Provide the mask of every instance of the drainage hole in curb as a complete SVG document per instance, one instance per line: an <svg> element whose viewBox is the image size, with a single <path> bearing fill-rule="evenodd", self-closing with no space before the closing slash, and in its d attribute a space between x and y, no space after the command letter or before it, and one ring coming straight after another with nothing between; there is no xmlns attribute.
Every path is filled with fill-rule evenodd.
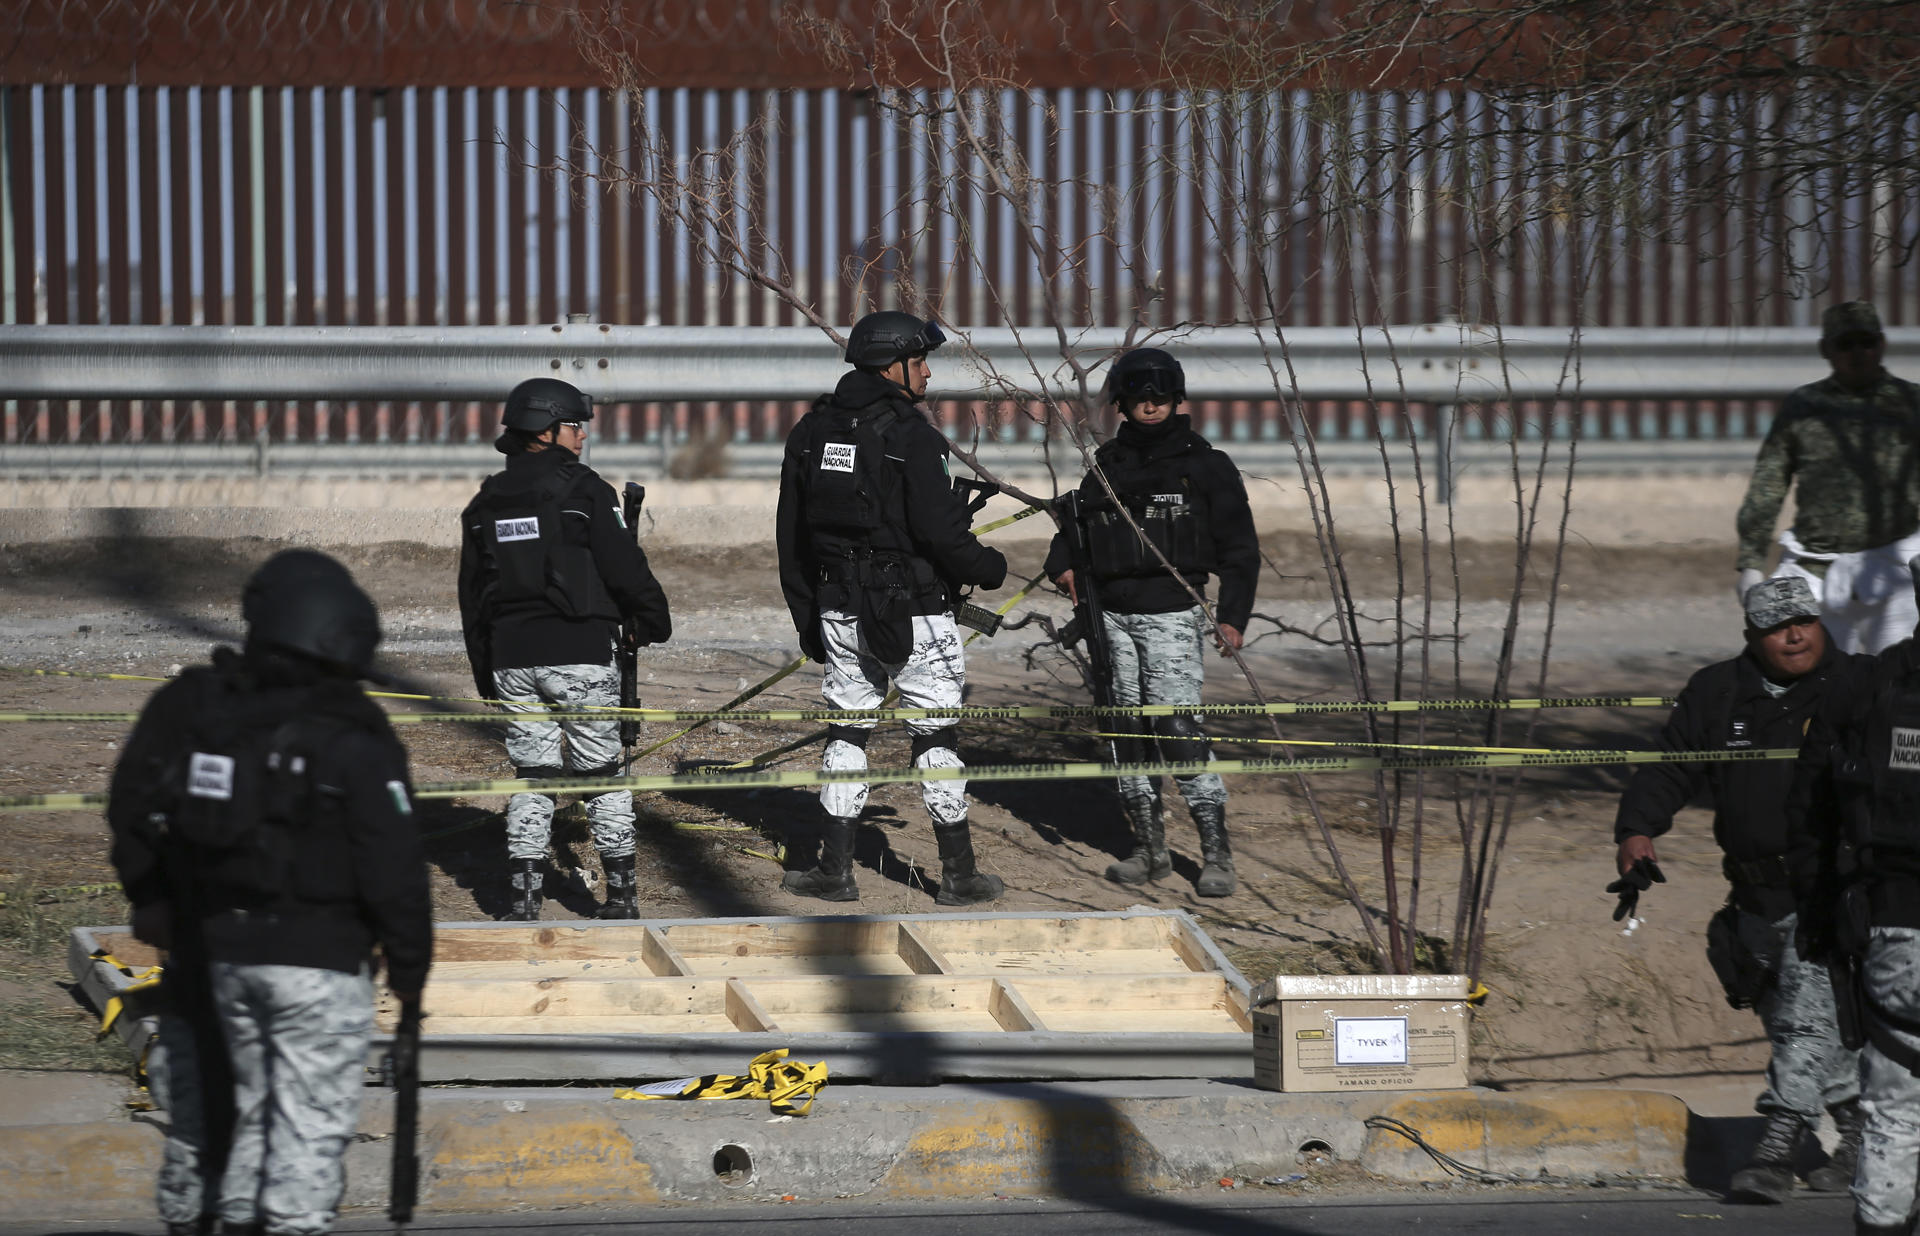
<svg viewBox="0 0 1920 1236"><path fill-rule="evenodd" d="M1324 1166L1335 1162L1335 1156L1329 1143L1316 1139L1311 1139L1302 1143L1297 1149L1296 1160L1299 1164L1312 1167Z"/></svg>
<svg viewBox="0 0 1920 1236"><path fill-rule="evenodd" d="M731 1187L743 1186L751 1182L753 1175L752 1157L745 1147L735 1144L727 1144L720 1147L714 1154L712 1162L714 1173L722 1184Z"/></svg>

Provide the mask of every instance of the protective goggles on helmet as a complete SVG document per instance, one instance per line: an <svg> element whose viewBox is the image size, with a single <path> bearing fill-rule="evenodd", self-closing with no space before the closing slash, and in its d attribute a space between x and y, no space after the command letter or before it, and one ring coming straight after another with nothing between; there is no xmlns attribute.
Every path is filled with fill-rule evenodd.
<svg viewBox="0 0 1920 1236"><path fill-rule="evenodd" d="M1114 375L1114 388L1120 396L1128 399L1173 397L1183 393L1184 383L1179 371L1163 366L1152 366L1129 369Z"/></svg>
<svg viewBox="0 0 1920 1236"><path fill-rule="evenodd" d="M921 330L903 343L902 356L922 356L941 346L948 339L936 321L928 320L923 325Z"/></svg>

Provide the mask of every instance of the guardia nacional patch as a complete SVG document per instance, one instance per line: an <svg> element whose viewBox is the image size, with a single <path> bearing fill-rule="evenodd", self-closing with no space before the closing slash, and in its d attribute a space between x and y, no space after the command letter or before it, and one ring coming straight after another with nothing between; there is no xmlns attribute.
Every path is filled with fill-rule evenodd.
<svg viewBox="0 0 1920 1236"><path fill-rule="evenodd" d="M1911 771L1920 771L1920 729L1900 727L1893 727L1890 751L1889 768Z"/></svg>

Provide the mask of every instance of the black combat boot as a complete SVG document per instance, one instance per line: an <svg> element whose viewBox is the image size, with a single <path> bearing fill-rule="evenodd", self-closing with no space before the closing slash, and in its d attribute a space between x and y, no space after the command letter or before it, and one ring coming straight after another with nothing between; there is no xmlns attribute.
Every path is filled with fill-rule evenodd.
<svg viewBox="0 0 1920 1236"><path fill-rule="evenodd" d="M543 902L543 886L542 859L517 859L510 862L511 886L514 892L514 899L503 921L515 921L532 922L540 919Z"/></svg>
<svg viewBox="0 0 1920 1236"><path fill-rule="evenodd" d="M1838 1141L1826 1164L1809 1172L1806 1179L1810 1189L1823 1192L1845 1192L1851 1187L1859 1161L1864 1123L1864 1116L1856 1098L1828 1109L1839 1135Z"/></svg>
<svg viewBox="0 0 1920 1236"><path fill-rule="evenodd" d="M1226 897L1236 889L1236 878L1222 805L1210 803L1189 803L1189 810L1198 831L1203 855L1203 867L1195 886L1196 893L1203 897Z"/></svg>
<svg viewBox="0 0 1920 1236"><path fill-rule="evenodd" d="M937 904L952 906L992 902L1004 893L1004 883L999 877L977 871L969 826L964 822L950 825L936 825L934 829L942 867L941 886L935 898Z"/></svg>
<svg viewBox="0 0 1920 1236"><path fill-rule="evenodd" d="M606 900L595 916L599 919L637 919L639 915L635 866L635 858L632 854L618 857L602 857L602 863L606 881Z"/></svg>
<svg viewBox="0 0 1920 1236"><path fill-rule="evenodd" d="M1150 800L1128 800L1123 803L1134 837L1134 849L1128 858L1110 865L1105 873L1107 879L1125 885L1133 886L1164 878L1172 872L1165 837L1164 824L1158 804Z"/></svg>
<svg viewBox="0 0 1920 1236"><path fill-rule="evenodd" d="M1794 1113L1776 1111L1769 1115L1767 1123L1747 1165L1733 1175L1729 1190L1729 1200L1744 1202L1774 1204L1783 1203L1790 1197L1794 1186L1793 1157L1805 1128L1802 1118Z"/></svg>
<svg viewBox="0 0 1920 1236"><path fill-rule="evenodd" d="M807 872L787 872L781 883L785 889L798 895L834 902L858 901L859 893L852 872L856 819L829 816L823 835L819 864Z"/></svg>

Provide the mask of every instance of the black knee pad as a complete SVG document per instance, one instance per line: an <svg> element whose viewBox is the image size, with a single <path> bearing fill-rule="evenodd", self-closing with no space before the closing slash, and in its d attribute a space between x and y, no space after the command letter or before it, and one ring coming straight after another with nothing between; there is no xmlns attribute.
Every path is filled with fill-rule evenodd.
<svg viewBox="0 0 1920 1236"><path fill-rule="evenodd" d="M957 750L957 727L950 725L926 733L913 735L911 742L912 757L917 760L922 754L935 749L948 749Z"/></svg>
<svg viewBox="0 0 1920 1236"><path fill-rule="evenodd" d="M845 742L862 750L866 749L872 733L872 728L837 724L828 724L828 740Z"/></svg>
<svg viewBox="0 0 1920 1236"><path fill-rule="evenodd" d="M1154 728L1159 736L1159 747L1163 758L1171 762L1201 762L1210 759L1208 740L1195 719L1188 714L1153 718Z"/></svg>

